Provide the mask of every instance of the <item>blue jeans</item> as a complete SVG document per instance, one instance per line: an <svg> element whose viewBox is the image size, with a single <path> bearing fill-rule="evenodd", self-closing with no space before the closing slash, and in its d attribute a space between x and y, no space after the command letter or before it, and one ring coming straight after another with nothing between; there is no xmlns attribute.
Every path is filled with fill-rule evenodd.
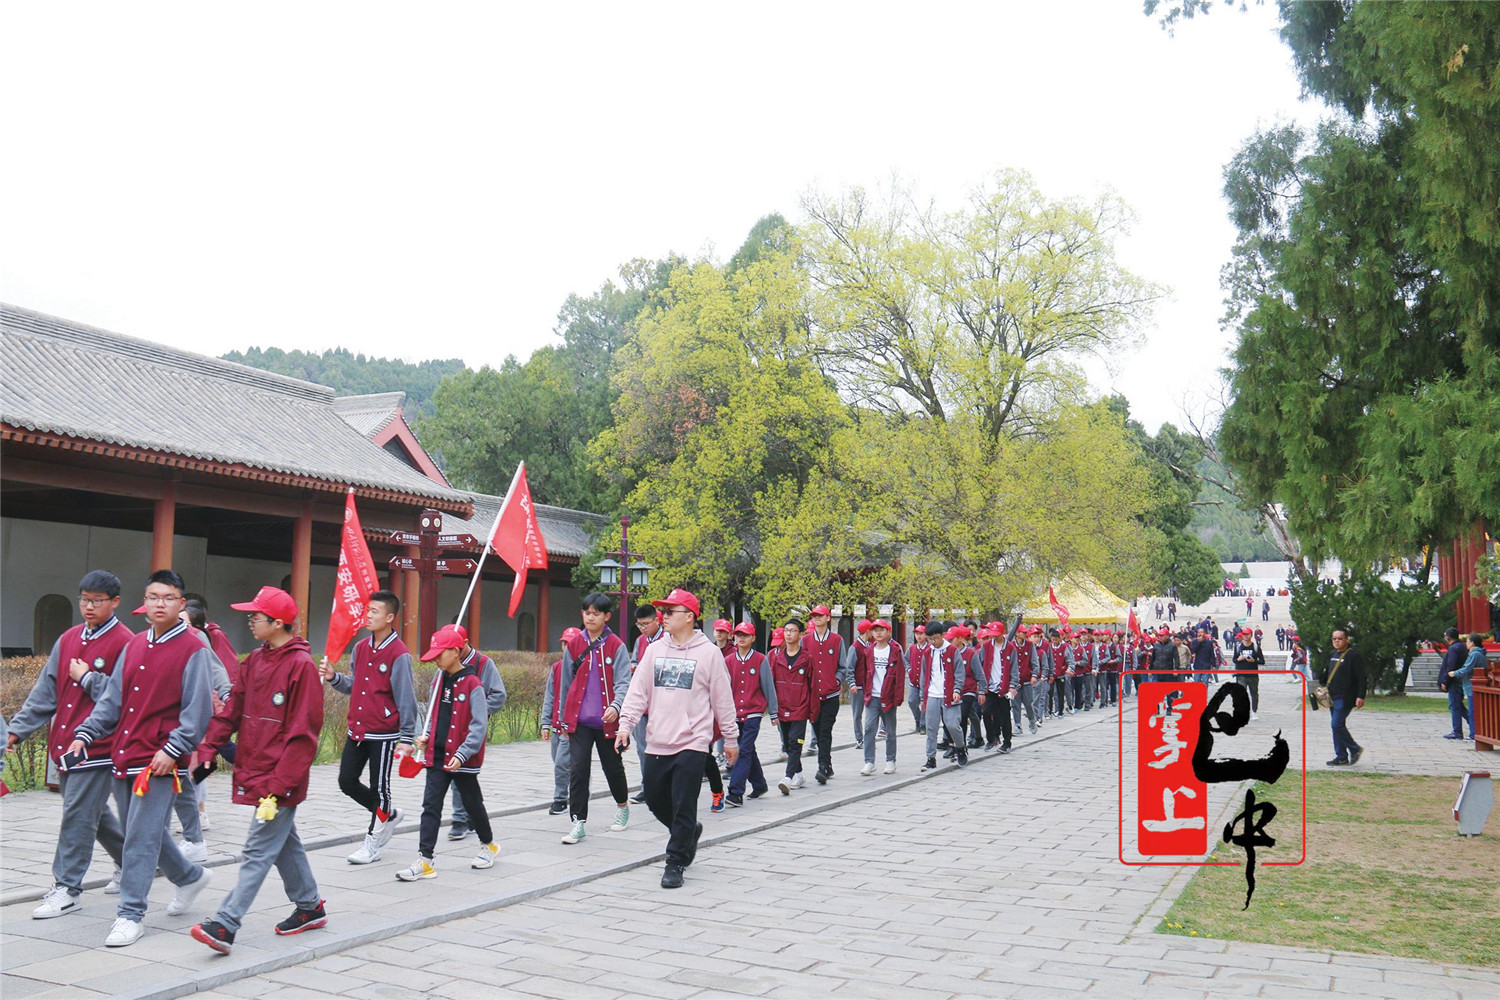
<svg viewBox="0 0 1500 1000"><path fill-rule="evenodd" d="M1470 731L1472 735L1472 721L1466 709L1466 700L1462 684L1449 684L1447 693L1451 720L1451 732L1463 736L1465 719L1470 719Z"/></svg>
<svg viewBox="0 0 1500 1000"><path fill-rule="evenodd" d="M745 719L739 723L739 754L731 770L728 791L731 795L743 795L748 780L753 790L764 792L768 787L756 749L756 742L763 717L758 715Z"/></svg>
<svg viewBox="0 0 1500 1000"><path fill-rule="evenodd" d="M1359 747L1347 729L1346 720L1353 707L1352 702L1336 698L1332 700L1331 713L1331 724L1335 758L1342 760L1350 759L1351 752Z"/></svg>

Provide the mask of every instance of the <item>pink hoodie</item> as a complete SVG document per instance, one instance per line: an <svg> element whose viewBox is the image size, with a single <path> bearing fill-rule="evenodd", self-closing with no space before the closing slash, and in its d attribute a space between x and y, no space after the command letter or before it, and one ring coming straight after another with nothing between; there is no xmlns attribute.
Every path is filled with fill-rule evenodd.
<svg viewBox="0 0 1500 1000"><path fill-rule="evenodd" d="M622 707L617 732L631 732L643 714L647 716L646 750L653 754L671 755L684 750L707 751L714 736L715 720L726 741L738 741L738 725L729 674L719 647L697 630L684 645L679 645L668 635L663 635L648 646L632 678Z"/></svg>

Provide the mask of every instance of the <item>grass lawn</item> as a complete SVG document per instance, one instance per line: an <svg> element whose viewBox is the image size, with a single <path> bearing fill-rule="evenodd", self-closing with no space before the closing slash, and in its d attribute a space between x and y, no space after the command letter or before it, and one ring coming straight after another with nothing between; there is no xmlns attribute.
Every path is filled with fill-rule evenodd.
<svg viewBox="0 0 1500 1000"><path fill-rule="evenodd" d="M1360 711L1405 712L1412 713L1441 714L1445 715L1449 712L1446 692L1434 695L1422 694L1390 695L1376 695L1367 699Z"/></svg>
<svg viewBox="0 0 1500 1000"><path fill-rule="evenodd" d="M1307 859L1301 866L1265 867L1266 860L1294 860L1302 853L1298 786L1286 780L1256 789L1256 801L1271 800L1280 810L1265 831L1277 839L1276 847L1257 849L1256 892L1248 910L1243 910L1246 886L1243 867L1205 868L1197 872L1156 931L1164 933L1371 953L1500 968L1500 951L1488 936L1475 931L1500 923L1500 818L1491 817L1485 837L1460 839L1451 814L1458 783L1450 778L1310 772L1308 779ZM1242 849L1221 843L1217 858L1244 860Z"/></svg>

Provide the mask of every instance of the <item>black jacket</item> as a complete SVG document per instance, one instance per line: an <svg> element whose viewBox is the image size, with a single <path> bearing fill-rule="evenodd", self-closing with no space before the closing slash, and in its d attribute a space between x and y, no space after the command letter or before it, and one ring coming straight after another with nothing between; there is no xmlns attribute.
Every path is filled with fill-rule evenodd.
<svg viewBox="0 0 1500 1000"><path fill-rule="evenodd" d="M1237 642L1231 658L1233 667L1236 672L1245 672L1257 670L1263 668L1266 661L1263 653L1259 645L1252 643ZM1251 653L1251 657L1248 661L1240 658L1247 652Z"/></svg>
<svg viewBox="0 0 1500 1000"><path fill-rule="evenodd" d="M1180 673L1177 650L1175 644L1170 641L1156 643L1152 652L1151 668L1153 672L1159 675L1171 674L1176 675Z"/></svg>
<svg viewBox="0 0 1500 1000"><path fill-rule="evenodd" d="M1340 661L1338 656L1331 656L1320 675L1320 683L1329 687L1330 698L1348 701L1352 699L1363 699L1366 695L1366 676L1361 653L1351 646L1346 649L1342 665L1334 675L1334 666ZM1334 679L1328 681L1331 674Z"/></svg>
<svg viewBox="0 0 1500 1000"><path fill-rule="evenodd" d="M1462 667L1467 657L1468 649L1466 644L1462 640L1451 643L1444 655L1437 676L1437 683L1441 686L1447 686L1450 682L1450 675L1453 671Z"/></svg>

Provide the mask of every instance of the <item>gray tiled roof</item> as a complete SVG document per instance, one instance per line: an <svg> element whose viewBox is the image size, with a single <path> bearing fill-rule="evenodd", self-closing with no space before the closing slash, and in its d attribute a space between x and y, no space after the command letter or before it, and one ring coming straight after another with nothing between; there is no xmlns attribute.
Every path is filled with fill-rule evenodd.
<svg viewBox="0 0 1500 1000"><path fill-rule="evenodd" d="M330 388L68 321L7 304L0 304L0 419L16 427L331 481L462 503L469 495L439 485L376 445L341 415Z"/></svg>
<svg viewBox="0 0 1500 1000"><path fill-rule="evenodd" d="M406 399L405 391L388 392L336 397L333 402L333 406L340 416L367 437L372 436L385 428L401 411Z"/></svg>

